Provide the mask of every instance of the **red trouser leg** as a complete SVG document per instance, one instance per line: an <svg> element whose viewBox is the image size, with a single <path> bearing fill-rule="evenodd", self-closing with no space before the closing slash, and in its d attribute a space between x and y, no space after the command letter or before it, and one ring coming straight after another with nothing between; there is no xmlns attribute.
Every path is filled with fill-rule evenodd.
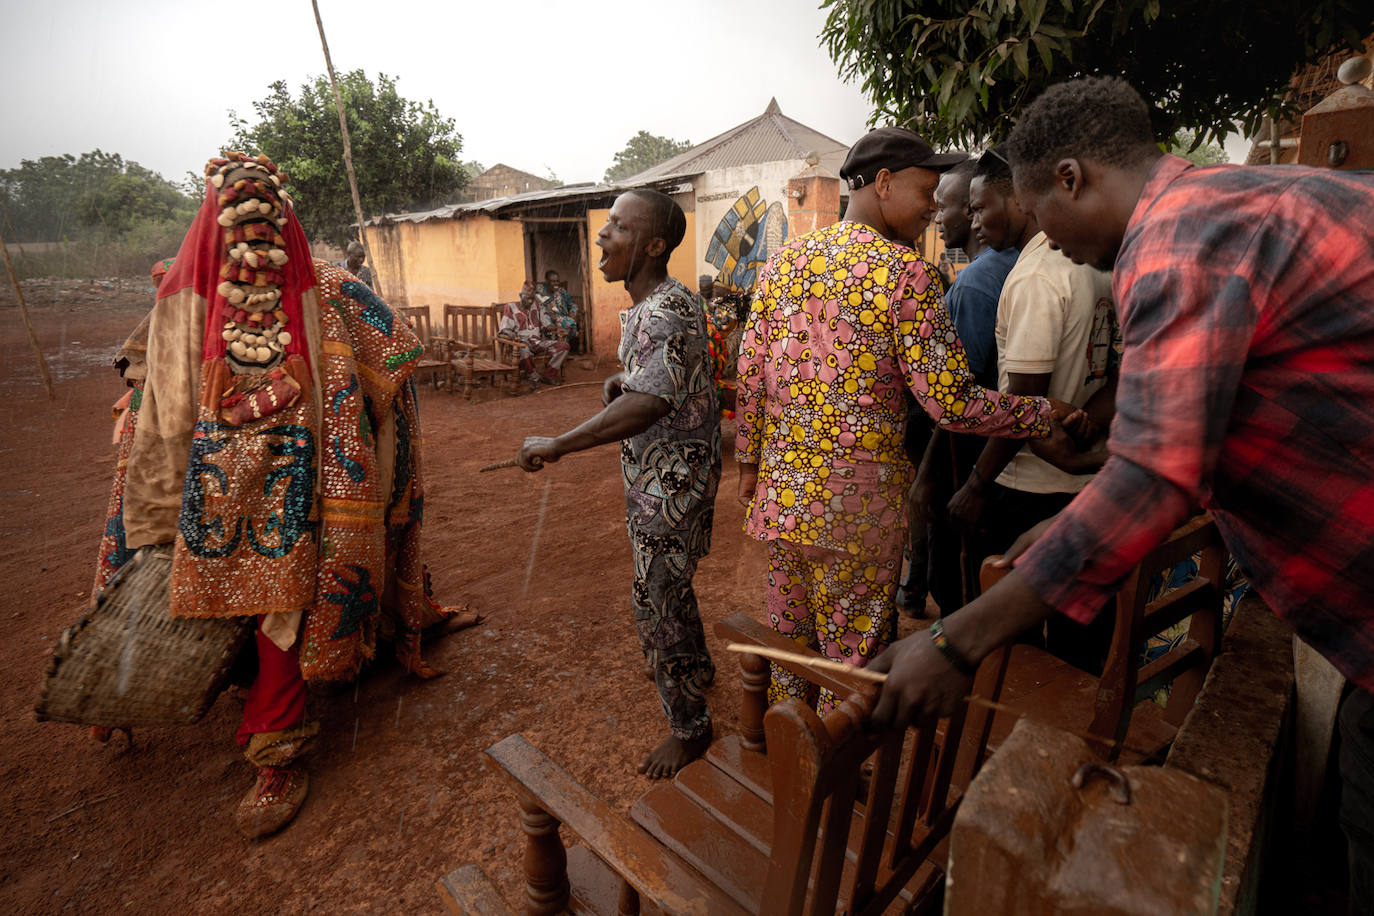
<svg viewBox="0 0 1374 916"><path fill-rule="evenodd" d="M301 675L299 660L299 640L286 651L280 649L262 632L260 619L255 634L259 668L256 679L248 691L241 724L236 735L237 742L241 747L247 745L253 734L285 730L300 726L305 720L306 685Z"/></svg>

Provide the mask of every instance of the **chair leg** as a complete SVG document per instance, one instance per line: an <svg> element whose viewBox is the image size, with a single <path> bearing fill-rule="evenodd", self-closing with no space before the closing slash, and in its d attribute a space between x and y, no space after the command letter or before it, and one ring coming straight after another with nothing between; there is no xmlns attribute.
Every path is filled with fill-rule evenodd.
<svg viewBox="0 0 1374 916"><path fill-rule="evenodd" d="M567 857L559 833L560 822L541 808L535 799L521 791L519 799L521 825L526 837L524 864L527 904L525 912L531 916L555 916L567 910L570 893L570 887L567 874Z"/></svg>

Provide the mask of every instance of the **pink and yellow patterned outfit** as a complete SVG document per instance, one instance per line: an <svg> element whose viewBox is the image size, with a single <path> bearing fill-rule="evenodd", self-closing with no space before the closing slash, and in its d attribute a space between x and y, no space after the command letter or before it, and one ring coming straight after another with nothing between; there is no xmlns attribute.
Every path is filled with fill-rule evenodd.
<svg viewBox="0 0 1374 916"><path fill-rule="evenodd" d="M845 221L792 240L772 256L762 275L739 357L737 461L759 465L759 482L746 514L746 532L769 545L769 619L776 630L830 657L862 667L896 636L894 595L905 531L904 502L915 472L903 451L904 386L940 426L963 432L1010 437L1046 436L1050 404L1042 398L1010 396L977 386L942 298L936 270L911 249L887 240L865 224ZM796 695L815 703L814 687L775 667L769 701ZM833 699L822 696L823 710Z"/></svg>

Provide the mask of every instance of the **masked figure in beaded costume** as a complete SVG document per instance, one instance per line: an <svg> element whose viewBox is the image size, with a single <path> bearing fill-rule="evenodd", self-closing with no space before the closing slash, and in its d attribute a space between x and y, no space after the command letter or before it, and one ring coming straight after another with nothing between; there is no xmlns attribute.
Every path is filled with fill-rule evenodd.
<svg viewBox="0 0 1374 916"><path fill-rule="evenodd" d="M351 679L374 654L379 630L395 638L397 656L407 669L425 678L439 673L420 658L420 631L448 614L427 597L419 544L423 498L416 399L410 376L422 344L369 288L343 269L313 259L284 185L288 180L269 159L232 153L207 164L207 196L160 288L147 328L146 378L122 455L123 494L114 519L123 552L104 562L98 583L132 550L174 541L170 613L186 617L256 616L257 678L249 690L237 740L260 773L236 813L241 832L253 838L280 828L294 816L305 796L308 779L296 759L315 741L319 725L305 718L305 681Z"/></svg>

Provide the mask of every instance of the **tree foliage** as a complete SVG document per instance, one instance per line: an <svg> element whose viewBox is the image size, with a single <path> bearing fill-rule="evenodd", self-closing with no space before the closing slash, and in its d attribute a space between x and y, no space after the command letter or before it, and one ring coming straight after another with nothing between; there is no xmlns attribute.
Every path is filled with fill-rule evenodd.
<svg viewBox="0 0 1374 916"><path fill-rule="evenodd" d="M463 141L452 120L442 116L431 100L421 104L398 95L394 79L379 73L375 86L361 69L339 75L339 87L348 121L354 168L363 209L368 218L382 213L429 208L448 202L471 180L459 157ZM283 80L271 83L267 98L252 104L258 121L251 124L230 112L235 131L230 148L271 157L290 177L289 191L298 204L297 213L309 236L341 243L351 236L348 227L356 221L345 167L338 115L328 77L321 75L300 87L299 97L293 96Z"/></svg>
<svg viewBox="0 0 1374 916"><path fill-rule="evenodd" d="M691 141L679 141L651 134L640 129L627 143L624 149L616 153L612 166L606 170L603 180L608 183L622 180L660 163L691 148Z"/></svg>
<svg viewBox="0 0 1374 916"><path fill-rule="evenodd" d="M875 107L874 119L910 125L938 144L970 146L1007 136L1020 108L1052 83L1082 75L1119 75L1132 83L1151 106L1156 136L1165 140L1181 127L1197 128L1206 140L1221 140L1239 120L1251 134L1267 109L1275 111L1295 71L1342 43L1357 48L1374 27L1374 7L1365 0L1317 0L1299 5L1277 0L972 0L823 0L829 11L821 38L846 79L858 78Z"/></svg>
<svg viewBox="0 0 1374 916"><path fill-rule="evenodd" d="M108 238L123 236L136 226L171 221L188 222L199 202L156 173L118 155L95 150L77 157L69 154L22 161L18 168L0 171L0 192L10 223L5 234L13 241L48 242L95 234Z"/></svg>
<svg viewBox="0 0 1374 916"><path fill-rule="evenodd" d="M1193 131L1183 130L1176 135L1168 146L1168 152L1187 159L1195 165L1203 166L1229 163L1229 156L1221 145L1214 143L1204 143Z"/></svg>

